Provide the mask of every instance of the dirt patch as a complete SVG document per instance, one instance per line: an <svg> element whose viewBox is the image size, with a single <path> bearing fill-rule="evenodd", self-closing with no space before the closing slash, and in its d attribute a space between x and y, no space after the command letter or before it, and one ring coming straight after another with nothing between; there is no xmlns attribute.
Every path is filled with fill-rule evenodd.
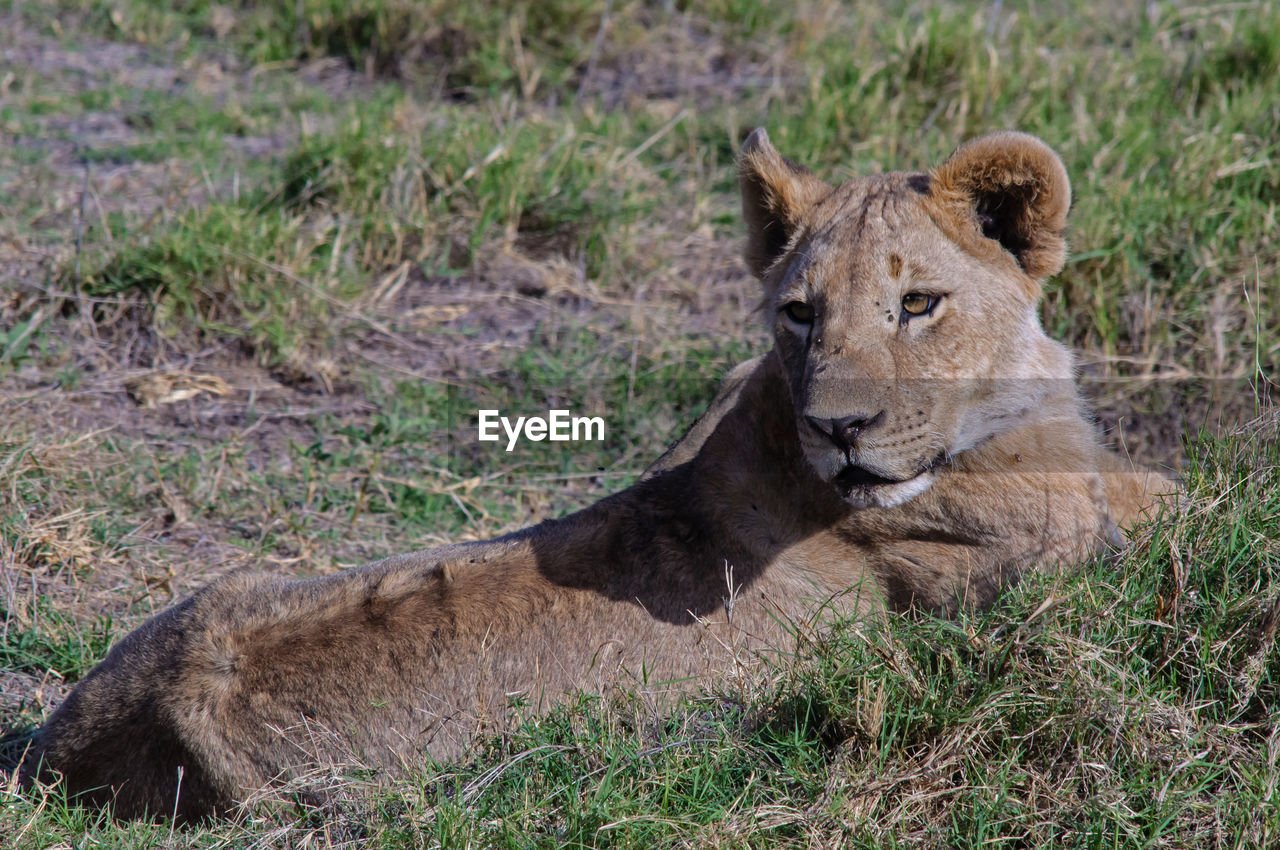
<svg viewBox="0 0 1280 850"><path fill-rule="evenodd" d="M22 108L33 99L60 97L73 102L99 90L180 94L187 89L218 103L247 98L275 79L287 79L290 86L312 87L335 99L361 95L368 90L367 82L332 60L311 63L296 71L264 71L238 63L226 55L199 55L177 63L169 51L108 41L81 34L56 39L31 31L14 12L0 28L0 108L10 106L27 117L27 124L2 127L8 143L8 153L0 153L0 195L6 198L14 217L0 223L0 262L10 278L31 277L46 257L65 258L85 228L99 226L107 243L123 237L116 214L137 230L153 226L157 215L202 206L214 198L230 198L237 189L232 180L216 178L190 161L166 155L159 161L139 161L130 150L155 140L144 124L122 109L56 111ZM272 156L286 150L298 137L293 115L282 112L279 122L264 133L225 133L221 138L231 157L241 161Z"/></svg>
<svg viewBox="0 0 1280 850"><path fill-rule="evenodd" d="M77 34L75 48L70 50L65 41L44 36L24 25L19 15L12 13L4 19L3 28L6 36L0 44L0 67L42 78L68 79L74 88L85 90L111 85L122 85L132 88L170 88L180 79L181 71L171 62L156 61L155 51L136 45L100 40Z"/></svg>
<svg viewBox="0 0 1280 850"><path fill-rule="evenodd" d="M644 101L667 101L703 110L740 96L744 90L789 86L798 79L794 69L788 68L782 50L771 50L769 45L758 45L751 49L731 44L709 28L687 18L674 20L655 14L656 20L605 25L595 63L587 66L579 83L579 95L598 96L606 108L641 108ZM617 30L644 27L645 35L640 38Z"/></svg>

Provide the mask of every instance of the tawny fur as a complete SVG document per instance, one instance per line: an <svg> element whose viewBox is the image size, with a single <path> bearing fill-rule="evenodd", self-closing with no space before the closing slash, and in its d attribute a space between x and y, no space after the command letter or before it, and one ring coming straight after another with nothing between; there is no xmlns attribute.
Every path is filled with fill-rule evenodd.
<svg viewBox="0 0 1280 850"><path fill-rule="evenodd" d="M1020 134L999 134L967 145L930 175L892 173L832 187L779 156L761 130L744 146L741 175L750 267L762 279L775 350L734 370L704 417L638 484L583 511L490 542L443 547L308 581L236 575L209 586L130 633L73 691L39 732L24 768L26 776L62 777L70 792L125 816L205 816L323 761L356 752L364 763L398 770L424 751L445 758L461 755L478 730L501 728L513 694L538 712L572 690L602 692L619 685L663 694L708 681L735 660L788 644L788 624L816 616L915 606L944 613L987 604L1030 568L1074 562L1121 541L1115 528L1133 523L1169 484L1101 449L1077 399L1069 353L1044 335L1034 314L1040 278L1060 268L1069 188L1059 159L1041 141ZM812 425L857 414L870 422L840 449ZM941 295L932 315L905 320L903 296L922 288ZM888 483L848 485L850 469L866 467ZM813 321L798 325L785 310L798 300L813 308Z"/></svg>

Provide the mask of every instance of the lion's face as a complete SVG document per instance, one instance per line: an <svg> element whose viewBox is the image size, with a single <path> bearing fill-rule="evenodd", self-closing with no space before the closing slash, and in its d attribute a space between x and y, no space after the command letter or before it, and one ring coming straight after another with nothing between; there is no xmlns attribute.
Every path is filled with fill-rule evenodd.
<svg viewBox="0 0 1280 850"><path fill-rule="evenodd" d="M923 493L951 458L1037 415L1050 381L1072 379L1067 352L1044 335L1036 314L1040 278L1060 268L1065 249L1061 234L1070 194L1057 155L1031 137L1005 133L969 144L931 175L894 173L865 177L833 188L780 157L760 130L748 140L741 163L744 207L751 234L747 257L766 287L765 305L792 397L799 440L809 464L854 507L891 507Z"/></svg>

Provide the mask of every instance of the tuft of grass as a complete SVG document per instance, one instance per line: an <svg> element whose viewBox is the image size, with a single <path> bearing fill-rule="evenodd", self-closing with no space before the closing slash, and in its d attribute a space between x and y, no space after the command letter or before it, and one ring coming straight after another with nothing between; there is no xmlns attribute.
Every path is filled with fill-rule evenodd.
<svg viewBox="0 0 1280 850"><path fill-rule="evenodd" d="M426 275L453 274L472 263L477 251L498 241L533 259L555 258L580 267L582 276L617 276L630 257L618 234L655 204L651 197L634 188L644 183L618 167L626 153L609 138L611 121L585 131L548 122L498 123L458 114L439 124L407 131L396 123L403 99L364 109L336 133L304 138L280 165L278 184L182 213L171 225L110 245L87 265L79 286L93 298L142 294L148 298L156 331L164 338L184 337L202 345L229 338L242 340L266 365L301 364L333 344L343 329L359 323L372 279L408 262Z"/></svg>
<svg viewBox="0 0 1280 850"><path fill-rule="evenodd" d="M319 58L336 58L365 73L417 83L456 98L472 98L506 88L524 92L565 92L587 66L605 6L597 0L562 0L552 4L510 0L472 6L440 0L357 0L348 3L331 0L237 0L221 4L198 2L170 8L138 0L110 4L95 0L63 0L62 5L82 13L96 29L133 41L152 44L184 44L213 37L227 42L253 62L269 63L302 62Z"/></svg>
<svg viewBox="0 0 1280 850"><path fill-rule="evenodd" d="M44 609L37 605L27 611L11 610L0 604L0 618L5 625L0 643L0 665L9 671L52 674L65 683L74 683L104 656L117 635L113 630L111 618L103 616L87 629L78 622L54 610Z"/></svg>
<svg viewBox="0 0 1280 850"><path fill-rule="evenodd" d="M328 326L343 305L342 296L353 297L361 290L342 269L331 264L341 226L337 221L314 222L285 214L261 216L241 205L217 204L187 213L170 229L119 249L83 276L82 291L95 298L137 293L147 296L154 313L154 325L161 336L181 336L203 344L222 338L240 338L270 366L298 359L304 339L326 344Z"/></svg>

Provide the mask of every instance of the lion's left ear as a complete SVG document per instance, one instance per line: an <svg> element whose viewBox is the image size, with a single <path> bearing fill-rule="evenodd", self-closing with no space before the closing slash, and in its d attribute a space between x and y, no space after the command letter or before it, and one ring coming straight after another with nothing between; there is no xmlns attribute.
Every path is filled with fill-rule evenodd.
<svg viewBox="0 0 1280 850"><path fill-rule="evenodd" d="M999 132L966 143L932 173L929 191L957 232L948 235L975 254L982 255L998 245L1012 256L1027 276L1038 281L1061 270L1066 258L1065 226L1071 198L1069 179L1060 157L1042 140L1025 133Z"/></svg>

